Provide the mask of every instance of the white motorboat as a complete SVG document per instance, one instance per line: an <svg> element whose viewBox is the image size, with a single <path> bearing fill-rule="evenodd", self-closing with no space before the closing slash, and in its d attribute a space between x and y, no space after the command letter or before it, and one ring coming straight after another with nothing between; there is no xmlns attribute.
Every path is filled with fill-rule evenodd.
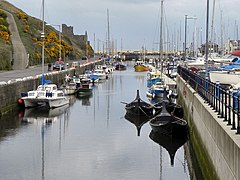
<svg viewBox="0 0 240 180"><path fill-rule="evenodd" d="M67 98L62 90L58 90L57 85L55 84L47 84L51 81L44 79L44 46L45 29L44 10L44 0L43 2L43 12L42 27L42 31L41 36L43 40L42 43L42 66L41 85L38 86L37 90L33 90L29 91L26 93L21 93L21 100L23 101L24 105L26 108L30 107L43 106L47 106L50 108L54 108L59 107L64 105L69 104L69 99Z"/></svg>
<svg viewBox="0 0 240 180"><path fill-rule="evenodd" d="M22 99L26 108L30 107L43 106L47 106L50 108L54 108L59 107L64 105L69 104L69 99L65 96L64 91L60 90L57 89L57 85L53 84L47 84L45 85L39 85L37 89L38 90L33 90L28 92L24 94L22 93Z"/></svg>
<svg viewBox="0 0 240 180"><path fill-rule="evenodd" d="M152 98L162 98L165 92L167 92L168 95L169 88L168 85L165 84L161 82L156 82L156 83L152 85L149 89L146 94L147 94L147 97Z"/></svg>
<svg viewBox="0 0 240 180"><path fill-rule="evenodd" d="M92 75L96 75L99 79L100 80L106 80L107 79L107 75L106 72L102 69L95 69L93 73L92 74Z"/></svg>

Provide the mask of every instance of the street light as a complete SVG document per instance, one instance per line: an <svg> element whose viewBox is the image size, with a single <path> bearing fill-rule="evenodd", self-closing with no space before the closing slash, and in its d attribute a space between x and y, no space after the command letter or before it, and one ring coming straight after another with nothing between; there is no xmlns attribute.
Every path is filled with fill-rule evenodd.
<svg viewBox="0 0 240 180"><path fill-rule="evenodd" d="M186 59L186 47L187 49L186 45L187 41L186 43L187 39L187 21L188 19L192 19L196 20L198 18L194 17L188 17L188 15L185 15L185 34L184 47L184 62Z"/></svg>
<svg viewBox="0 0 240 180"><path fill-rule="evenodd" d="M57 26L59 29L59 56L58 61L61 62L62 61L61 56L61 25L45 24L49 26ZM61 70L61 63L60 65L60 72Z"/></svg>

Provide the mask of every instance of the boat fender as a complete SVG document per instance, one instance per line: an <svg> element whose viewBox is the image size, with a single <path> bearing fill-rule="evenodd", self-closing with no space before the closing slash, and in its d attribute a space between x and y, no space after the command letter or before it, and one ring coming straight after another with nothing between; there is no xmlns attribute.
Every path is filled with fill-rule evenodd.
<svg viewBox="0 0 240 180"><path fill-rule="evenodd" d="M23 104L23 100L22 99L18 99L18 102L19 104Z"/></svg>

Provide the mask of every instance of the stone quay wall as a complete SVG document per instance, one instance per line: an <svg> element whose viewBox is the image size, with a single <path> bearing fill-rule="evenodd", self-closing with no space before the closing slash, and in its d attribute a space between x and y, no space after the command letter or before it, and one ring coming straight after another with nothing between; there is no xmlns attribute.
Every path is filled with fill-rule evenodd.
<svg viewBox="0 0 240 180"><path fill-rule="evenodd" d="M192 88L179 76L177 76L177 91L180 97L180 101L184 108L185 116L188 122L191 135L190 134L191 142L195 143L194 152L196 149L197 158L200 162L200 167L204 174L212 174L203 179L213 179L210 177L216 177L223 180L227 179L236 180L240 179L240 135L235 135L236 131L231 130L231 126L227 126L227 122L223 122L223 119L218 117L217 113L206 103L204 101L193 88Z"/></svg>
<svg viewBox="0 0 240 180"><path fill-rule="evenodd" d="M18 100L21 96L21 92L26 92L37 88L38 85L41 84L41 75L39 75L34 77L26 79L24 78L21 80L16 81L6 85L1 85L0 88L0 117L6 113L10 111L15 110L18 106ZM49 80L53 83L57 84L58 86L62 85L66 74L70 74L68 75L72 76L75 74L83 74L84 71L93 69L96 64L102 64L102 61L97 61L95 62L87 63L78 67L74 68L67 69L62 71L56 71L45 73L45 79Z"/></svg>

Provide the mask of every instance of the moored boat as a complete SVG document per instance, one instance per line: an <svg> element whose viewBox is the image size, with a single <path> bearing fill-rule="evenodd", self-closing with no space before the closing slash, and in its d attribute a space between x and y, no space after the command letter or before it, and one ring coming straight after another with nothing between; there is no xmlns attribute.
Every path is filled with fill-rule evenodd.
<svg viewBox="0 0 240 180"><path fill-rule="evenodd" d="M149 69L149 68L146 63L145 64L143 60L137 60L134 65L134 68L136 72L142 72L150 70Z"/></svg>
<svg viewBox="0 0 240 180"><path fill-rule="evenodd" d="M87 95L92 93L92 87L91 80L89 79L82 79L81 81L81 85L78 90L78 95L81 95L79 96L83 95Z"/></svg>
<svg viewBox="0 0 240 180"><path fill-rule="evenodd" d="M57 85L53 84L45 84L43 85L39 85L37 89L37 90L30 91L26 93L22 93L22 99L26 108L30 107L43 106L47 106L50 108L54 108L59 107L64 105L69 104L69 100L65 95L63 91L57 89Z"/></svg>
<svg viewBox="0 0 240 180"><path fill-rule="evenodd" d="M141 99L139 94L139 90L137 90L137 95L135 99L136 100L134 100L130 103L126 104L125 108L127 112L138 116L142 116L151 117L153 114L153 106L150 104L149 104Z"/></svg>
<svg viewBox="0 0 240 180"><path fill-rule="evenodd" d="M119 71L123 70L126 70L127 69L127 65L121 62L119 62L115 64L115 70L121 70Z"/></svg>
<svg viewBox="0 0 240 180"><path fill-rule="evenodd" d="M166 107L166 103L164 100L162 104L162 109L160 113L151 119L149 123L151 127L154 132L162 133L171 136L180 136L184 134L187 130L188 126L187 121L174 115L169 113Z"/></svg>

